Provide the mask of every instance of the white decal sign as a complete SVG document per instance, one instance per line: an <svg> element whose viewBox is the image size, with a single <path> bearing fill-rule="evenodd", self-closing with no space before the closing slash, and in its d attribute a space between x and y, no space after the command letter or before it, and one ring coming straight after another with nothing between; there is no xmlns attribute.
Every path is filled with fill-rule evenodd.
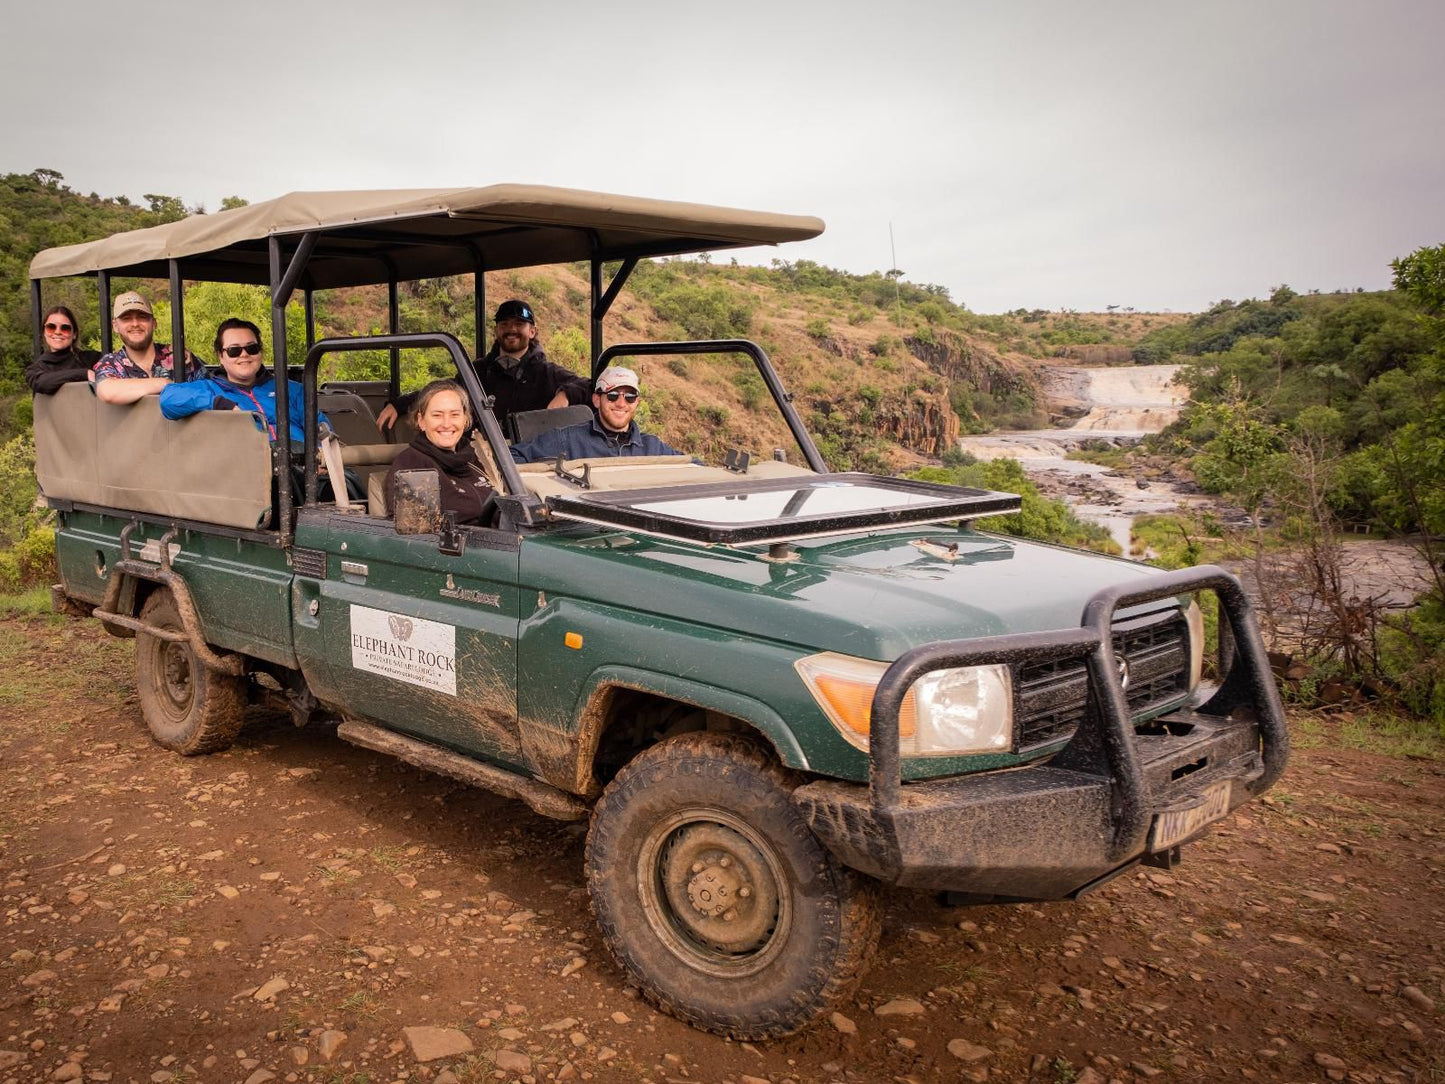
<svg viewBox="0 0 1445 1084"><path fill-rule="evenodd" d="M455 626L373 609L353 604L350 608L352 667L456 696L455 645Z"/></svg>

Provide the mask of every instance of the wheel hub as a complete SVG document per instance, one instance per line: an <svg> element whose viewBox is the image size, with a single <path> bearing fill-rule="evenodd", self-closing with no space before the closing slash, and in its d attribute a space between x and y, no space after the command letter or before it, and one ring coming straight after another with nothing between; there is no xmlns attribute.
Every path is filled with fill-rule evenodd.
<svg viewBox="0 0 1445 1084"><path fill-rule="evenodd" d="M771 864L753 843L740 832L722 823L694 822L676 829L667 841L660 868L661 887L675 928L690 940L710 950L732 958L754 954L767 946L778 920L779 889Z"/></svg>
<svg viewBox="0 0 1445 1084"><path fill-rule="evenodd" d="M720 865L705 866L702 871L697 873L688 884L687 891L690 902L699 913L711 917L723 916L738 898L741 881L731 870Z"/></svg>
<svg viewBox="0 0 1445 1084"><path fill-rule="evenodd" d="M182 709L188 705L192 696L191 674L187 653L181 645L174 643L167 643L163 649L161 670L166 695L173 704Z"/></svg>

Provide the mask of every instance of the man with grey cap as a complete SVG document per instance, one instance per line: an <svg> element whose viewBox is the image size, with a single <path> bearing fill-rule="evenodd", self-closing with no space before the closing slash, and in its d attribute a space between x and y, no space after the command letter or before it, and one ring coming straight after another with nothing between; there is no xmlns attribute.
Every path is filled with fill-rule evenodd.
<svg viewBox="0 0 1445 1084"><path fill-rule="evenodd" d="M652 435L641 433L633 417L640 397L638 376L632 369L612 365L598 377L592 399L595 415L591 421L546 432L528 442L511 447L512 458L521 464L555 459L559 454L566 459L683 454Z"/></svg>
<svg viewBox="0 0 1445 1084"><path fill-rule="evenodd" d="M157 394L169 383L174 361L172 346L154 343L155 321L150 303L139 292L127 291L114 300L112 327L121 340L122 348L102 356L93 366L95 393L101 401L119 404L133 403L150 394ZM205 374L201 365L187 350L185 357L187 379L195 379Z"/></svg>

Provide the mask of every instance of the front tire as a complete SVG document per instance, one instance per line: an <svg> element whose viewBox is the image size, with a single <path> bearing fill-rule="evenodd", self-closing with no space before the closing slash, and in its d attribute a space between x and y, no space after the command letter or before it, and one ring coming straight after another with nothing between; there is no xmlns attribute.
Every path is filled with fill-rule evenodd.
<svg viewBox="0 0 1445 1084"><path fill-rule="evenodd" d="M586 867L593 908L609 950L647 998L662 1010L703 1029L741 1039L774 1039L803 1029L854 989L877 945L880 922L873 884L842 866L818 842L792 804L791 792L800 781L751 740L731 734L695 733L676 736L640 754L616 776L594 809L586 850Z"/></svg>
<svg viewBox="0 0 1445 1084"><path fill-rule="evenodd" d="M231 747L242 728L246 700L242 679L214 671L201 664L186 641L170 641L139 630L136 635L136 667L137 687L143 715L153 739L163 747L187 756L218 752ZM171 631L184 631L170 590L160 589L151 594L142 608L141 619L154 627Z"/></svg>

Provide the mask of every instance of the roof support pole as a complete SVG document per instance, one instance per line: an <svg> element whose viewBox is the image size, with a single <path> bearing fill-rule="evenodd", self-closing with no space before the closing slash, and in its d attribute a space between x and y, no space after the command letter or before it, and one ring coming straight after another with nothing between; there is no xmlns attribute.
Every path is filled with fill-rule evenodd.
<svg viewBox="0 0 1445 1084"><path fill-rule="evenodd" d="M37 355L46 349L41 326L43 315L43 301L41 279L30 279L30 292L34 349Z"/></svg>
<svg viewBox="0 0 1445 1084"><path fill-rule="evenodd" d="M480 249L474 245L470 245L474 263L473 277L474 317L475 328L473 357L474 361L481 359L487 353L486 336L486 302L485 279L485 261Z"/></svg>
<svg viewBox="0 0 1445 1084"><path fill-rule="evenodd" d="M187 378L187 367L185 363L184 303L183 286L179 261L173 258L168 260L171 302L171 332L173 359L171 378L172 382L184 382Z"/></svg>
<svg viewBox="0 0 1445 1084"><path fill-rule="evenodd" d="M399 334L399 312L398 285L394 265L389 269L388 292L388 322L389 334L394 336ZM400 367L400 349L393 347L389 351L390 357L391 383L399 389Z"/></svg>
<svg viewBox="0 0 1445 1084"><path fill-rule="evenodd" d="M601 289L602 273L602 265L595 259L592 263L593 276L592 299L592 327L593 349L592 358L594 365L602 350L602 322L626 282L638 263L638 258L629 257L623 260L618 270L604 290Z"/></svg>
<svg viewBox="0 0 1445 1084"><path fill-rule="evenodd" d="M111 306L110 285L110 273L104 269L97 273L97 279L100 302L100 306L98 318L100 323L101 343L101 353L110 353L113 349L113 332L111 320L105 314L110 311Z"/></svg>
<svg viewBox="0 0 1445 1084"><path fill-rule="evenodd" d="M597 361L603 349L602 343L603 333L602 311L600 307L603 293L602 280L603 267L600 258L594 255L589 263L591 304L590 305L590 337L592 369L590 383L597 379Z"/></svg>
<svg viewBox="0 0 1445 1084"><path fill-rule="evenodd" d="M304 301L306 332L306 343L308 351L315 341L315 318L313 289L306 288L303 295Z"/></svg>
<svg viewBox="0 0 1445 1084"><path fill-rule="evenodd" d="M272 299L272 344L277 426L277 438L272 444L273 473L276 480L277 508L276 524L284 545L289 545L292 531L292 493L290 480L289 387L286 341L286 307L315 246L318 234L309 232L303 234L295 252L283 271L282 254L280 237L273 233L268 238L269 273ZM307 423L315 416L315 382L306 391ZM314 465L314 426L307 424L306 431L313 454L308 457Z"/></svg>

